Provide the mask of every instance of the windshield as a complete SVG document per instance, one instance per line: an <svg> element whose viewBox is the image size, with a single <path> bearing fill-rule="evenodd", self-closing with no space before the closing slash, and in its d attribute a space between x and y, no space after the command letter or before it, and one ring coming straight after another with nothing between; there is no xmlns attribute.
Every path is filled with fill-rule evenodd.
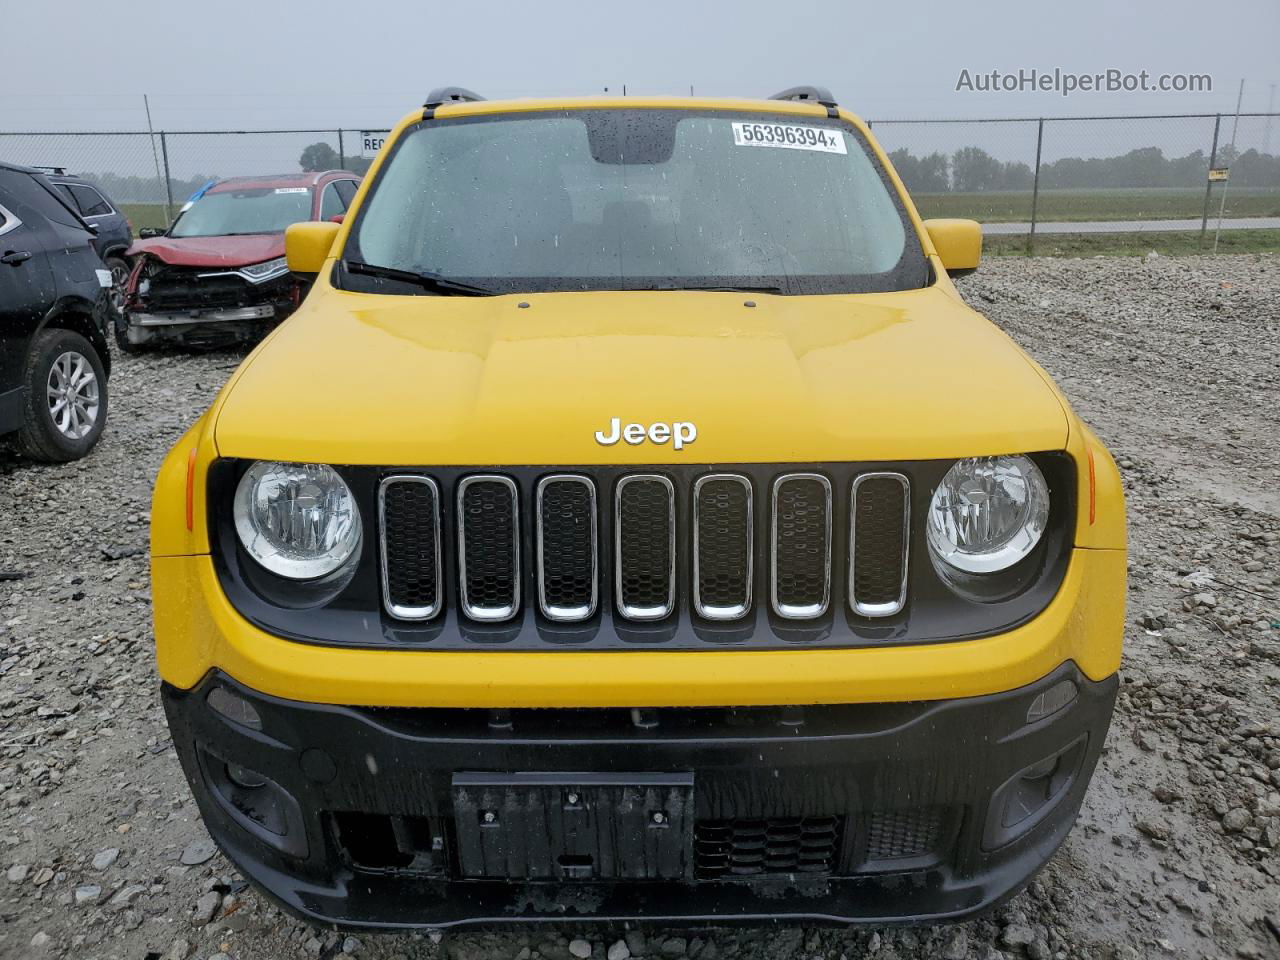
<svg viewBox="0 0 1280 960"><path fill-rule="evenodd" d="M247 187L242 189L226 189L203 195L175 221L169 235L173 237L198 237L246 234L261 234L282 233L290 224L311 219L312 193L309 187L289 187L271 188Z"/></svg>
<svg viewBox="0 0 1280 960"><path fill-rule="evenodd" d="M607 109L424 121L398 139L358 217L343 260L464 282L495 292L620 289L757 288L785 293L823 293L906 289L927 283L927 265L900 202L860 135L840 119L716 111ZM344 288L403 294L442 290L348 270L337 277Z"/></svg>

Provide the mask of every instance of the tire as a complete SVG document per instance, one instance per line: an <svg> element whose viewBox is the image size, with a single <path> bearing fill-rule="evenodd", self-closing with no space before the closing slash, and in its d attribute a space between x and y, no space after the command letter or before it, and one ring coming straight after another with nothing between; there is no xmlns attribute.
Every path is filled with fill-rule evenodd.
<svg viewBox="0 0 1280 960"><path fill-rule="evenodd" d="M113 319L122 317L124 313L124 306L125 288L130 272L130 265L121 256L111 255L104 258L104 264L112 275L112 288L109 296Z"/></svg>
<svg viewBox="0 0 1280 960"><path fill-rule="evenodd" d="M54 328L41 331L32 340L24 369L25 405L24 425L17 434L18 450L29 458L46 462L66 462L83 457L95 446L105 427L108 408L107 377L99 353L84 337L70 330Z"/></svg>

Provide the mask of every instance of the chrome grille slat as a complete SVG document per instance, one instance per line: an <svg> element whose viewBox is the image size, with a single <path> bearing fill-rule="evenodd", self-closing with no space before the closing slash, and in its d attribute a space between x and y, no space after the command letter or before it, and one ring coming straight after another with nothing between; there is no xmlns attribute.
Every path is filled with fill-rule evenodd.
<svg viewBox="0 0 1280 960"><path fill-rule="evenodd" d="M620 614L628 619L640 621L662 620L671 615L675 608L676 582L676 522L674 485L668 477L658 474L630 474L618 479L615 491L615 555L614 559L616 600Z"/></svg>
<svg viewBox="0 0 1280 960"><path fill-rule="evenodd" d="M411 621L429 620L440 612L443 598L439 491L434 479L419 475L401 474L383 478L378 487L379 553L383 603L388 612L397 619Z"/></svg>
<svg viewBox="0 0 1280 960"><path fill-rule="evenodd" d="M824 615L830 606L832 552L832 493L830 481L824 475L813 473L790 473L775 478L772 489L771 544L771 603L775 614L786 619L812 619Z"/></svg>
<svg viewBox="0 0 1280 960"><path fill-rule="evenodd" d="M751 609L754 572L753 492L750 479L740 474L706 474L696 480L693 489L693 563L692 582L694 607L698 615L710 620L723 621L740 619Z"/></svg>
<svg viewBox="0 0 1280 960"><path fill-rule="evenodd" d="M878 618L895 615L902 610L906 602L910 535L910 481L904 474L892 472L871 472L857 476L851 486L849 593L852 609L859 616Z"/></svg>
<svg viewBox="0 0 1280 960"><path fill-rule="evenodd" d="M595 614L598 602L598 546L595 485L588 476L557 474L540 479L536 489L536 527L537 579L540 611L549 619L559 622L576 622L588 619Z"/></svg>
<svg viewBox="0 0 1280 960"><path fill-rule="evenodd" d="M457 523L460 599L463 614L472 619L485 622L498 622L510 619L518 612L520 603L520 520L518 490L511 477L494 474L466 476L459 482L457 492Z"/></svg>

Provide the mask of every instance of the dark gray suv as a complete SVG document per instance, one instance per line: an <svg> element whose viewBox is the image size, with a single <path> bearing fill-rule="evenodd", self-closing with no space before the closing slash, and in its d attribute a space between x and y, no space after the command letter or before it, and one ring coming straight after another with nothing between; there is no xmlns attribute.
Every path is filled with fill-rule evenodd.
<svg viewBox="0 0 1280 960"><path fill-rule="evenodd" d="M49 180L37 170L0 162L0 436L14 434L21 453L38 460L61 462L83 457L96 443L105 427L108 405L107 378L111 363L106 336L111 316L109 297L111 279L94 246L95 232Z"/></svg>
<svg viewBox="0 0 1280 960"><path fill-rule="evenodd" d="M133 241L132 225L101 187L85 179L65 174L61 168L50 168L55 171L47 177L85 221L97 231L92 243L112 276L111 305L117 314L122 314L124 298L130 267L126 254Z"/></svg>

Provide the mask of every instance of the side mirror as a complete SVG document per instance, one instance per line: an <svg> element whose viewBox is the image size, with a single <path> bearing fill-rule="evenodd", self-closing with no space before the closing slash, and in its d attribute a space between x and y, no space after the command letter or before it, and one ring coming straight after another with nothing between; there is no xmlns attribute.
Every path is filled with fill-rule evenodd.
<svg viewBox="0 0 1280 960"><path fill-rule="evenodd" d="M978 222L966 219L931 219L923 221L935 250L948 274L953 277L966 275L977 269L981 258L982 242L982 228Z"/></svg>
<svg viewBox="0 0 1280 960"><path fill-rule="evenodd" d="M138 233L139 239L148 239L163 236L166 232L164 228L150 227L142 227Z"/></svg>
<svg viewBox="0 0 1280 960"><path fill-rule="evenodd" d="M285 234L286 258L291 272L307 274L316 274L320 272L329 254L336 236L339 231L339 225L328 221L291 223L286 229Z"/></svg>

